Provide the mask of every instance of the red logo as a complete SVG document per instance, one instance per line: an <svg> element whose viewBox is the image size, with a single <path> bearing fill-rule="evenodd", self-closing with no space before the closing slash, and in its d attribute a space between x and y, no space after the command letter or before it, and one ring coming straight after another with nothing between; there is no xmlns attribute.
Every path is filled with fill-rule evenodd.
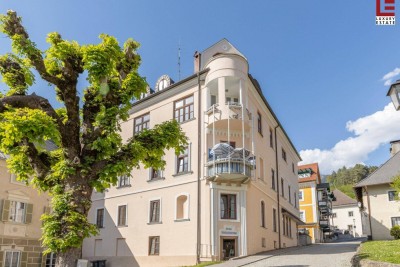
<svg viewBox="0 0 400 267"><path fill-rule="evenodd" d="M395 25L395 0L376 0L376 25Z"/></svg>

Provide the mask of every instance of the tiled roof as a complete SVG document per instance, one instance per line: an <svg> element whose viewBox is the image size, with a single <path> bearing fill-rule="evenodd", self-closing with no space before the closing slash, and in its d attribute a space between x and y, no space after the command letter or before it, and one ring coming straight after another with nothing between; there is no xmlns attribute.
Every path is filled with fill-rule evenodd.
<svg viewBox="0 0 400 267"><path fill-rule="evenodd" d="M395 176L400 174L400 152L398 152L382 165L374 172L358 183L353 187L361 187L370 185L374 185L391 183L392 178Z"/></svg>
<svg viewBox="0 0 400 267"><path fill-rule="evenodd" d="M317 183L321 183L321 180L319 170L318 163L313 163L309 164L297 166L299 171L305 169L311 169L312 171L312 173L310 177L299 178L298 180L299 182L303 182L316 181Z"/></svg>
<svg viewBox="0 0 400 267"><path fill-rule="evenodd" d="M352 205L352 204L356 205L357 203L357 201L351 198L339 190L337 189L336 188L333 192L334 195L336 199L336 201L332 201L333 208L334 207L346 205Z"/></svg>

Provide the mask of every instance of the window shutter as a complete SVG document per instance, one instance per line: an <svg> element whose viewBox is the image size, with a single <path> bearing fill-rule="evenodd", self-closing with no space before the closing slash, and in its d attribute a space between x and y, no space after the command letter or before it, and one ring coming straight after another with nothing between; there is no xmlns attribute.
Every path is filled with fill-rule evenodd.
<svg viewBox="0 0 400 267"><path fill-rule="evenodd" d="M33 210L33 204L27 204L25 219L25 223L28 224L30 224L32 222Z"/></svg>
<svg viewBox="0 0 400 267"><path fill-rule="evenodd" d="M2 221L7 221L9 220L10 204L10 200L3 200L2 207Z"/></svg>
<svg viewBox="0 0 400 267"><path fill-rule="evenodd" d="M43 213L46 214L50 214L51 210L52 209L48 206L44 206Z"/></svg>

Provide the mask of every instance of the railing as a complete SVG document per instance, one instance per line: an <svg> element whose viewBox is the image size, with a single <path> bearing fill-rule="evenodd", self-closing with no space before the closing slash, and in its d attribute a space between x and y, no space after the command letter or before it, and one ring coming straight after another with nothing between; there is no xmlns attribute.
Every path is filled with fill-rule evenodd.
<svg viewBox="0 0 400 267"><path fill-rule="evenodd" d="M218 111L218 108L219 104L217 103L212 105L211 106L211 107L206 110L205 113L205 114L209 115L210 114L214 111Z"/></svg>
<svg viewBox="0 0 400 267"><path fill-rule="evenodd" d="M208 171L208 177L212 177L217 175L218 174L243 174L244 176L251 177L252 163L248 161L243 161L243 159L227 158L219 158L221 159L217 159L214 161L212 160L207 163Z"/></svg>

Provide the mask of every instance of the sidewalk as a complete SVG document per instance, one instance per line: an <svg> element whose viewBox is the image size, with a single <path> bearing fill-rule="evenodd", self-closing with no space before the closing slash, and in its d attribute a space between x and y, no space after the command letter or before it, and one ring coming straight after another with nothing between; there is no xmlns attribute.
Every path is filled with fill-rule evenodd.
<svg viewBox="0 0 400 267"><path fill-rule="evenodd" d="M243 266L270 258L276 256L282 255L288 253L303 249L305 247L298 246L276 250L268 251L253 255L248 256L241 258L229 260L220 264L212 265L214 267L238 267ZM310 245L309 247L316 246L314 245Z"/></svg>

